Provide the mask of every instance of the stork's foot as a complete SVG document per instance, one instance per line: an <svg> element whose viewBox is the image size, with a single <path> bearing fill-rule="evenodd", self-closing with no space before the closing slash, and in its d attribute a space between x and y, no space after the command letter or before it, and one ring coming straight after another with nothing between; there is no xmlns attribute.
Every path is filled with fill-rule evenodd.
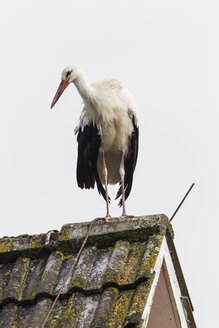
<svg viewBox="0 0 219 328"><path fill-rule="evenodd" d="M107 222L111 219L113 218L108 214L105 216L105 221Z"/></svg>
<svg viewBox="0 0 219 328"><path fill-rule="evenodd" d="M119 218L119 219L126 218L134 218L134 216L133 215L129 215L125 213L123 213Z"/></svg>
<svg viewBox="0 0 219 328"><path fill-rule="evenodd" d="M104 219L105 219L106 222L108 222L112 220L112 219L116 220L117 218L117 220L121 218L122 217L111 217L110 215L106 215ZM132 215L131 217L133 217Z"/></svg>

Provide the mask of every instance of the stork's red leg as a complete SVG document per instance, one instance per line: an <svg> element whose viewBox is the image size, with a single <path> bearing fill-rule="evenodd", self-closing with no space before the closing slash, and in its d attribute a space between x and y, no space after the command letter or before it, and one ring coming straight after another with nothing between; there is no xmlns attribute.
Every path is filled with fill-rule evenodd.
<svg viewBox="0 0 219 328"><path fill-rule="evenodd" d="M120 166L120 175L121 179L122 195L122 203L123 211L122 216L127 216L126 212L125 203L125 198L124 181L125 174L124 161L124 151L122 151Z"/></svg>
<svg viewBox="0 0 219 328"><path fill-rule="evenodd" d="M105 186L106 198L106 206L107 212L105 218L107 222L111 217L109 211L109 201L107 181L107 175L108 173L106 165L104 151L102 151L102 155L103 169L103 174L105 182Z"/></svg>

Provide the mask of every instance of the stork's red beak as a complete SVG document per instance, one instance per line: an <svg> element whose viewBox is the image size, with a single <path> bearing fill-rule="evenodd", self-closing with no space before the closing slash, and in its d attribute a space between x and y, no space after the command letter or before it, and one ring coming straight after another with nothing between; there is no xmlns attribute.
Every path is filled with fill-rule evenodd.
<svg viewBox="0 0 219 328"><path fill-rule="evenodd" d="M51 110L56 103L60 97L61 95L69 84L68 81L64 80L62 80L60 84L53 100L51 106Z"/></svg>

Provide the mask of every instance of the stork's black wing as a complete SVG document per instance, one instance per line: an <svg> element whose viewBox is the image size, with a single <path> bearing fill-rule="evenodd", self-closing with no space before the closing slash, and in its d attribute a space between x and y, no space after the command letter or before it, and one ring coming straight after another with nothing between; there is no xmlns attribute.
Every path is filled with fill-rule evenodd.
<svg viewBox="0 0 219 328"><path fill-rule="evenodd" d="M133 177L137 161L138 151L139 133L139 129L136 123L136 120L134 114L132 117L133 129L133 131L131 136L130 139L128 152L126 157L125 160L124 167L125 165L125 174L124 183L125 195L125 199L127 199L130 193L132 187ZM116 199L120 197L122 194L122 190L121 185L116 196ZM122 206L122 199L120 199L119 206Z"/></svg>
<svg viewBox="0 0 219 328"><path fill-rule="evenodd" d="M98 174L97 168L97 164L99 148L101 143L101 138L99 133L97 127L92 124L86 125L82 130L81 126L76 132L77 134L78 148L77 173L77 182L79 187L83 189L85 188L87 189L94 188L95 182L96 180L98 190L106 200L105 188L104 190Z"/></svg>

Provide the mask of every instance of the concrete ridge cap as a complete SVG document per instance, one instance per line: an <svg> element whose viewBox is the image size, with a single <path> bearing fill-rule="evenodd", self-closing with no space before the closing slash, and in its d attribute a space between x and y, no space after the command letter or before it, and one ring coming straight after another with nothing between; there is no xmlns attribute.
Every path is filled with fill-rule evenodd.
<svg viewBox="0 0 219 328"><path fill-rule="evenodd" d="M164 233L168 229L172 235L172 228L166 215L162 214L156 215L140 216L132 218L113 219L107 223L104 221L97 221L90 234L88 240L88 244L95 244L101 241L101 244L108 244L117 239L126 239L126 234L132 241L138 241L138 236L136 232L143 234L139 240L145 239L144 234L148 231L149 234L158 233ZM0 239L0 261L1 259L1 255L8 253L23 253L27 252L32 253L34 258L45 246L46 232L38 235L22 235L15 237L4 237ZM53 250L56 249L66 250L66 246L71 248L71 252L77 249L81 242L81 241L85 236L90 222L80 222L82 223L64 224L60 232L52 232L50 238L50 245ZM26 253L29 257L30 254ZM64 249L62 247L64 244Z"/></svg>
<svg viewBox="0 0 219 328"><path fill-rule="evenodd" d="M104 220L97 221L93 227L91 232L91 236L99 234L100 235L104 235L115 231L116 228L117 231L124 231L135 230L143 228L151 228L155 226L164 226L170 228L169 230L172 230L168 217L164 214L155 214L157 215L138 216L131 218L114 218L110 219L107 224ZM60 238L68 237L72 239L74 238L78 239L80 234L81 236L88 231L87 229L91 222L83 222L63 225L59 234Z"/></svg>

